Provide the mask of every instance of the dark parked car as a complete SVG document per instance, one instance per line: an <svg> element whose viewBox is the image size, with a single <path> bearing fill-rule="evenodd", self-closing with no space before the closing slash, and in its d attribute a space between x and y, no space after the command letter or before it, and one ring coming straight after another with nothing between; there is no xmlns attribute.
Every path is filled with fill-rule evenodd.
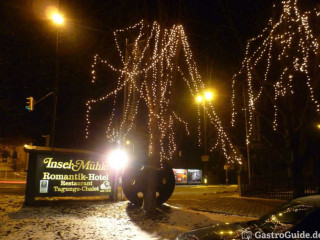
<svg viewBox="0 0 320 240"><path fill-rule="evenodd" d="M279 207L257 220L253 221L229 224L219 224L212 226L194 230L180 235L175 240L203 240L226 239L305 239L309 238L320 239L320 195L315 196L311 196L295 199Z"/></svg>

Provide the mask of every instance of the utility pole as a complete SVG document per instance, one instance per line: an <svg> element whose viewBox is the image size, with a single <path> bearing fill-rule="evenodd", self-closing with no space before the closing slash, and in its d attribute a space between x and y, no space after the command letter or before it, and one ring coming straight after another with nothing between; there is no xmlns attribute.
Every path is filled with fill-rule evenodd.
<svg viewBox="0 0 320 240"><path fill-rule="evenodd" d="M204 112L204 154L207 155L207 122L206 113L205 100L203 104ZM207 173L207 169L208 161L206 161L204 162L205 166L203 167L205 167L204 171L206 175Z"/></svg>
<svg viewBox="0 0 320 240"><path fill-rule="evenodd" d="M59 0L57 0L57 9L58 11L56 15L57 17L54 19L52 20L55 22L56 26L56 49L55 78L54 86L53 91L54 102L53 109L53 115L50 140L50 145L53 149L54 146L55 130L56 121L57 109L58 86L59 87L60 68L59 55L59 37L60 25L63 24L63 19L61 15L59 13Z"/></svg>

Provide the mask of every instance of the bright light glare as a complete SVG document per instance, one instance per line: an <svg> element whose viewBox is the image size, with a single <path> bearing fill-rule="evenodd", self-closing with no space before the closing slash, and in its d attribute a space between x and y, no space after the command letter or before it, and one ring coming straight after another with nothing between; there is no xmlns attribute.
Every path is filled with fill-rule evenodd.
<svg viewBox="0 0 320 240"><path fill-rule="evenodd" d="M126 142L127 146L128 145L131 143L128 139Z"/></svg>
<svg viewBox="0 0 320 240"><path fill-rule="evenodd" d="M208 100L212 100L213 98L213 92L208 91L206 92L205 93L205 99Z"/></svg>
<svg viewBox="0 0 320 240"><path fill-rule="evenodd" d="M203 97L200 95L199 94L196 98L196 100L199 104L200 103L203 101Z"/></svg>
<svg viewBox="0 0 320 240"><path fill-rule="evenodd" d="M54 13L51 18L52 18L53 22L59 25L63 24L64 20L62 16L63 15L61 15L58 13Z"/></svg>
<svg viewBox="0 0 320 240"><path fill-rule="evenodd" d="M320 124L317 124L317 128L320 129Z"/></svg>
<svg viewBox="0 0 320 240"><path fill-rule="evenodd" d="M108 155L108 162L111 168L119 170L125 168L128 163L128 156L126 152L124 150L120 149L117 149L113 151Z"/></svg>

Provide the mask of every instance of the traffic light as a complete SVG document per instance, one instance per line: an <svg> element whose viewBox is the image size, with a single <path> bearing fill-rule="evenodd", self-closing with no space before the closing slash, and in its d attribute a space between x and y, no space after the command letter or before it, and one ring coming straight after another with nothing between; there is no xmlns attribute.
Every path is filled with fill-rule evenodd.
<svg viewBox="0 0 320 240"><path fill-rule="evenodd" d="M25 108L30 111L33 111L34 109L34 98L30 96L31 97L26 98L27 101L26 104Z"/></svg>

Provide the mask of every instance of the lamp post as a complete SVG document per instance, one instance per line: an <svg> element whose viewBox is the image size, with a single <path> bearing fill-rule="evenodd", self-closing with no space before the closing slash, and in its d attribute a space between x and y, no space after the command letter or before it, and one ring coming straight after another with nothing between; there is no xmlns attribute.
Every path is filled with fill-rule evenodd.
<svg viewBox="0 0 320 240"><path fill-rule="evenodd" d="M203 110L204 120L203 118L204 124L204 128L203 126L204 132L204 151L205 157L204 155L202 159L205 163L205 167L204 171L206 175L207 171L207 163L209 159L208 160L207 153L207 126L206 107L206 102L208 102L212 101L214 97L214 93L211 91L206 91L202 94L200 94L196 96L196 102L203 105Z"/></svg>
<svg viewBox="0 0 320 240"><path fill-rule="evenodd" d="M116 149L109 153L107 157L109 164L110 168L113 169L112 178L113 178L112 185L112 189L114 189L111 197L113 201L117 201L118 199L118 188L120 185L121 189L121 201L123 198L122 183L122 179L123 171L127 164L128 164L129 158L127 152L122 147Z"/></svg>
<svg viewBox="0 0 320 240"><path fill-rule="evenodd" d="M54 146L55 128L56 121L57 107L57 96L58 92L59 76L59 66L59 32L60 28L63 24L64 23L64 19L62 15L57 11L52 14L51 19L56 26L56 61L55 66L56 64L55 75L55 79L53 93L54 99L53 114L52 125L51 130L50 145L53 149Z"/></svg>

